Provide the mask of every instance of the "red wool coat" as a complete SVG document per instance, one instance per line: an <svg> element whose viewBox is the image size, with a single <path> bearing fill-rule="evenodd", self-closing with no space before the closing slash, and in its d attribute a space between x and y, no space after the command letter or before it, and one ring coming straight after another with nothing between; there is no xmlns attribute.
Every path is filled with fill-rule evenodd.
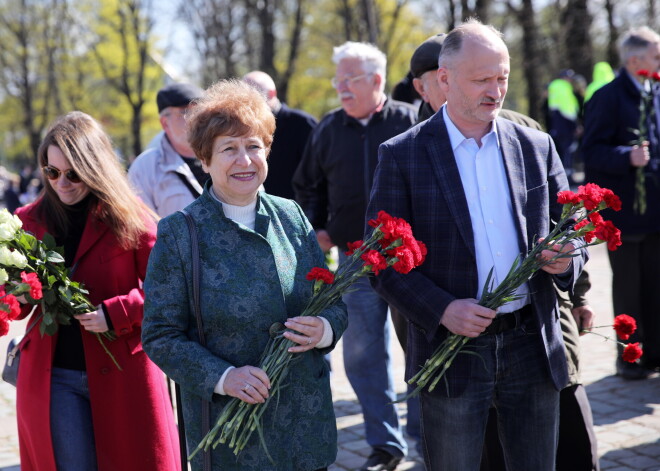
<svg viewBox="0 0 660 471"><path fill-rule="evenodd" d="M163 373L150 361L142 349L141 336L144 294L140 283L145 277L148 257L155 241L155 226L144 236L140 249L125 251L109 229L90 213L74 261L79 263L73 278L83 282L94 305L104 303L118 338L114 342L104 341L124 371L119 371L105 352L96 337L81 328L90 394L98 467L99 471L181 471L177 431ZM21 471L56 471L50 429L50 393L51 369L57 336L41 336L36 326L29 334L27 342L22 351L17 390L17 412L21 465ZM16 211L23 222L23 228L39 238L43 237L46 228L36 219L34 204Z"/></svg>

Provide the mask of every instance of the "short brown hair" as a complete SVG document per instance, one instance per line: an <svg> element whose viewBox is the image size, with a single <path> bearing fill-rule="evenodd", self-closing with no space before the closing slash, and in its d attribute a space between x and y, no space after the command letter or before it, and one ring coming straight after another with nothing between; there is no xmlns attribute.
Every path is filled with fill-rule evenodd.
<svg viewBox="0 0 660 471"><path fill-rule="evenodd" d="M188 142L198 158L208 165L211 161L213 144L217 136L231 136L236 137L248 135L255 135L261 139L269 152L275 129L275 118L263 95L253 87L246 83L235 79L218 81L206 90L202 98L194 102L195 106L189 108L186 120L188 127Z"/></svg>

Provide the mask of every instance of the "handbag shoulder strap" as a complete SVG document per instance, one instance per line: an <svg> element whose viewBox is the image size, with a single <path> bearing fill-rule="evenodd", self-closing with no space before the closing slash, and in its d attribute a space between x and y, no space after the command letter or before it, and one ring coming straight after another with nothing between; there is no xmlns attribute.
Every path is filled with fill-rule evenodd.
<svg viewBox="0 0 660 471"><path fill-rule="evenodd" d="M199 289L200 283L200 267L199 244L196 227L192 217L185 209L179 210L185 217L189 230L191 242L192 269L193 283L193 305L199 337L199 342L202 346L206 345L201 314ZM201 426L203 434L207 434L210 430L210 421L211 405L209 401L202 400L202 409ZM211 471L212 467L211 454L211 450L208 450L203 453L203 471Z"/></svg>
<svg viewBox="0 0 660 471"><path fill-rule="evenodd" d="M192 268L193 284L193 307L198 331L199 341L201 345L205 346L206 344L201 314L199 289L200 281L200 269L199 265L200 261L199 252L199 245L196 227L192 217L185 209L179 210L185 217L189 230L191 242Z"/></svg>

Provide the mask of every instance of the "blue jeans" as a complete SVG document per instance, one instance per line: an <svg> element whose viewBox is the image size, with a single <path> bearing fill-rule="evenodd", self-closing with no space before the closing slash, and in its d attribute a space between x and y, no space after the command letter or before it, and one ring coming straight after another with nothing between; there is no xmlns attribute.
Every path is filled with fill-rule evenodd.
<svg viewBox="0 0 660 471"><path fill-rule="evenodd" d="M403 436L396 409L393 403L397 398L394 391L390 348L391 324L388 320L388 305L372 288L367 278L363 277L351 286L351 291L342 297L348 309L348 326L343 335L343 356L346 375L362 407L366 432L367 443L373 448L382 449L395 456L404 456L407 452L407 445ZM340 263L347 257L340 253Z"/></svg>
<svg viewBox="0 0 660 471"><path fill-rule="evenodd" d="M93 471L97 469L97 464L88 385L86 372L59 368L53 368L51 378L50 424L55 460L58 471Z"/></svg>
<svg viewBox="0 0 660 471"><path fill-rule="evenodd" d="M498 413L498 427L507 469L518 470L555 471L555 455L558 441L559 393L554 387L549 373L544 350L537 329L528 325L535 321L531 320L521 327L495 335L485 335L470 341L478 355L470 355L471 375L465 391L457 397L447 397L442 379L433 392L423 391L421 396L422 430L426 466L428 470L457 471L479 471L489 407L494 406Z"/></svg>

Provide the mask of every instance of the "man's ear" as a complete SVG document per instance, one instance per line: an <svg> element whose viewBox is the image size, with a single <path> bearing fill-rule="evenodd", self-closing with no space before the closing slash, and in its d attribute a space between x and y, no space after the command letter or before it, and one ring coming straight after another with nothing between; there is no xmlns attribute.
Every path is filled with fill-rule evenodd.
<svg viewBox="0 0 660 471"><path fill-rule="evenodd" d="M437 80L440 87L445 91L448 86L448 69L442 67L437 70Z"/></svg>
<svg viewBox="0 0 660 471"><path fill-rule="evenodd" d="M419 78L413 78L413 87L426 103L427 102L429 101L426 93L424 87L422 80Z"/></svg>
<svg viewBox="0 0 660 471"><path fill-rule="evenodd" d="M168 129L167 117L164 115L160 115L159 118L160 123L163 130L167 131Z"/></svg>
<svg viewBox="0 0 660 471"><path fill-rule="evenodd" d="M380 86L383 81L383 77L378 73L374 73L374 85L379 86Z"/></svg>

